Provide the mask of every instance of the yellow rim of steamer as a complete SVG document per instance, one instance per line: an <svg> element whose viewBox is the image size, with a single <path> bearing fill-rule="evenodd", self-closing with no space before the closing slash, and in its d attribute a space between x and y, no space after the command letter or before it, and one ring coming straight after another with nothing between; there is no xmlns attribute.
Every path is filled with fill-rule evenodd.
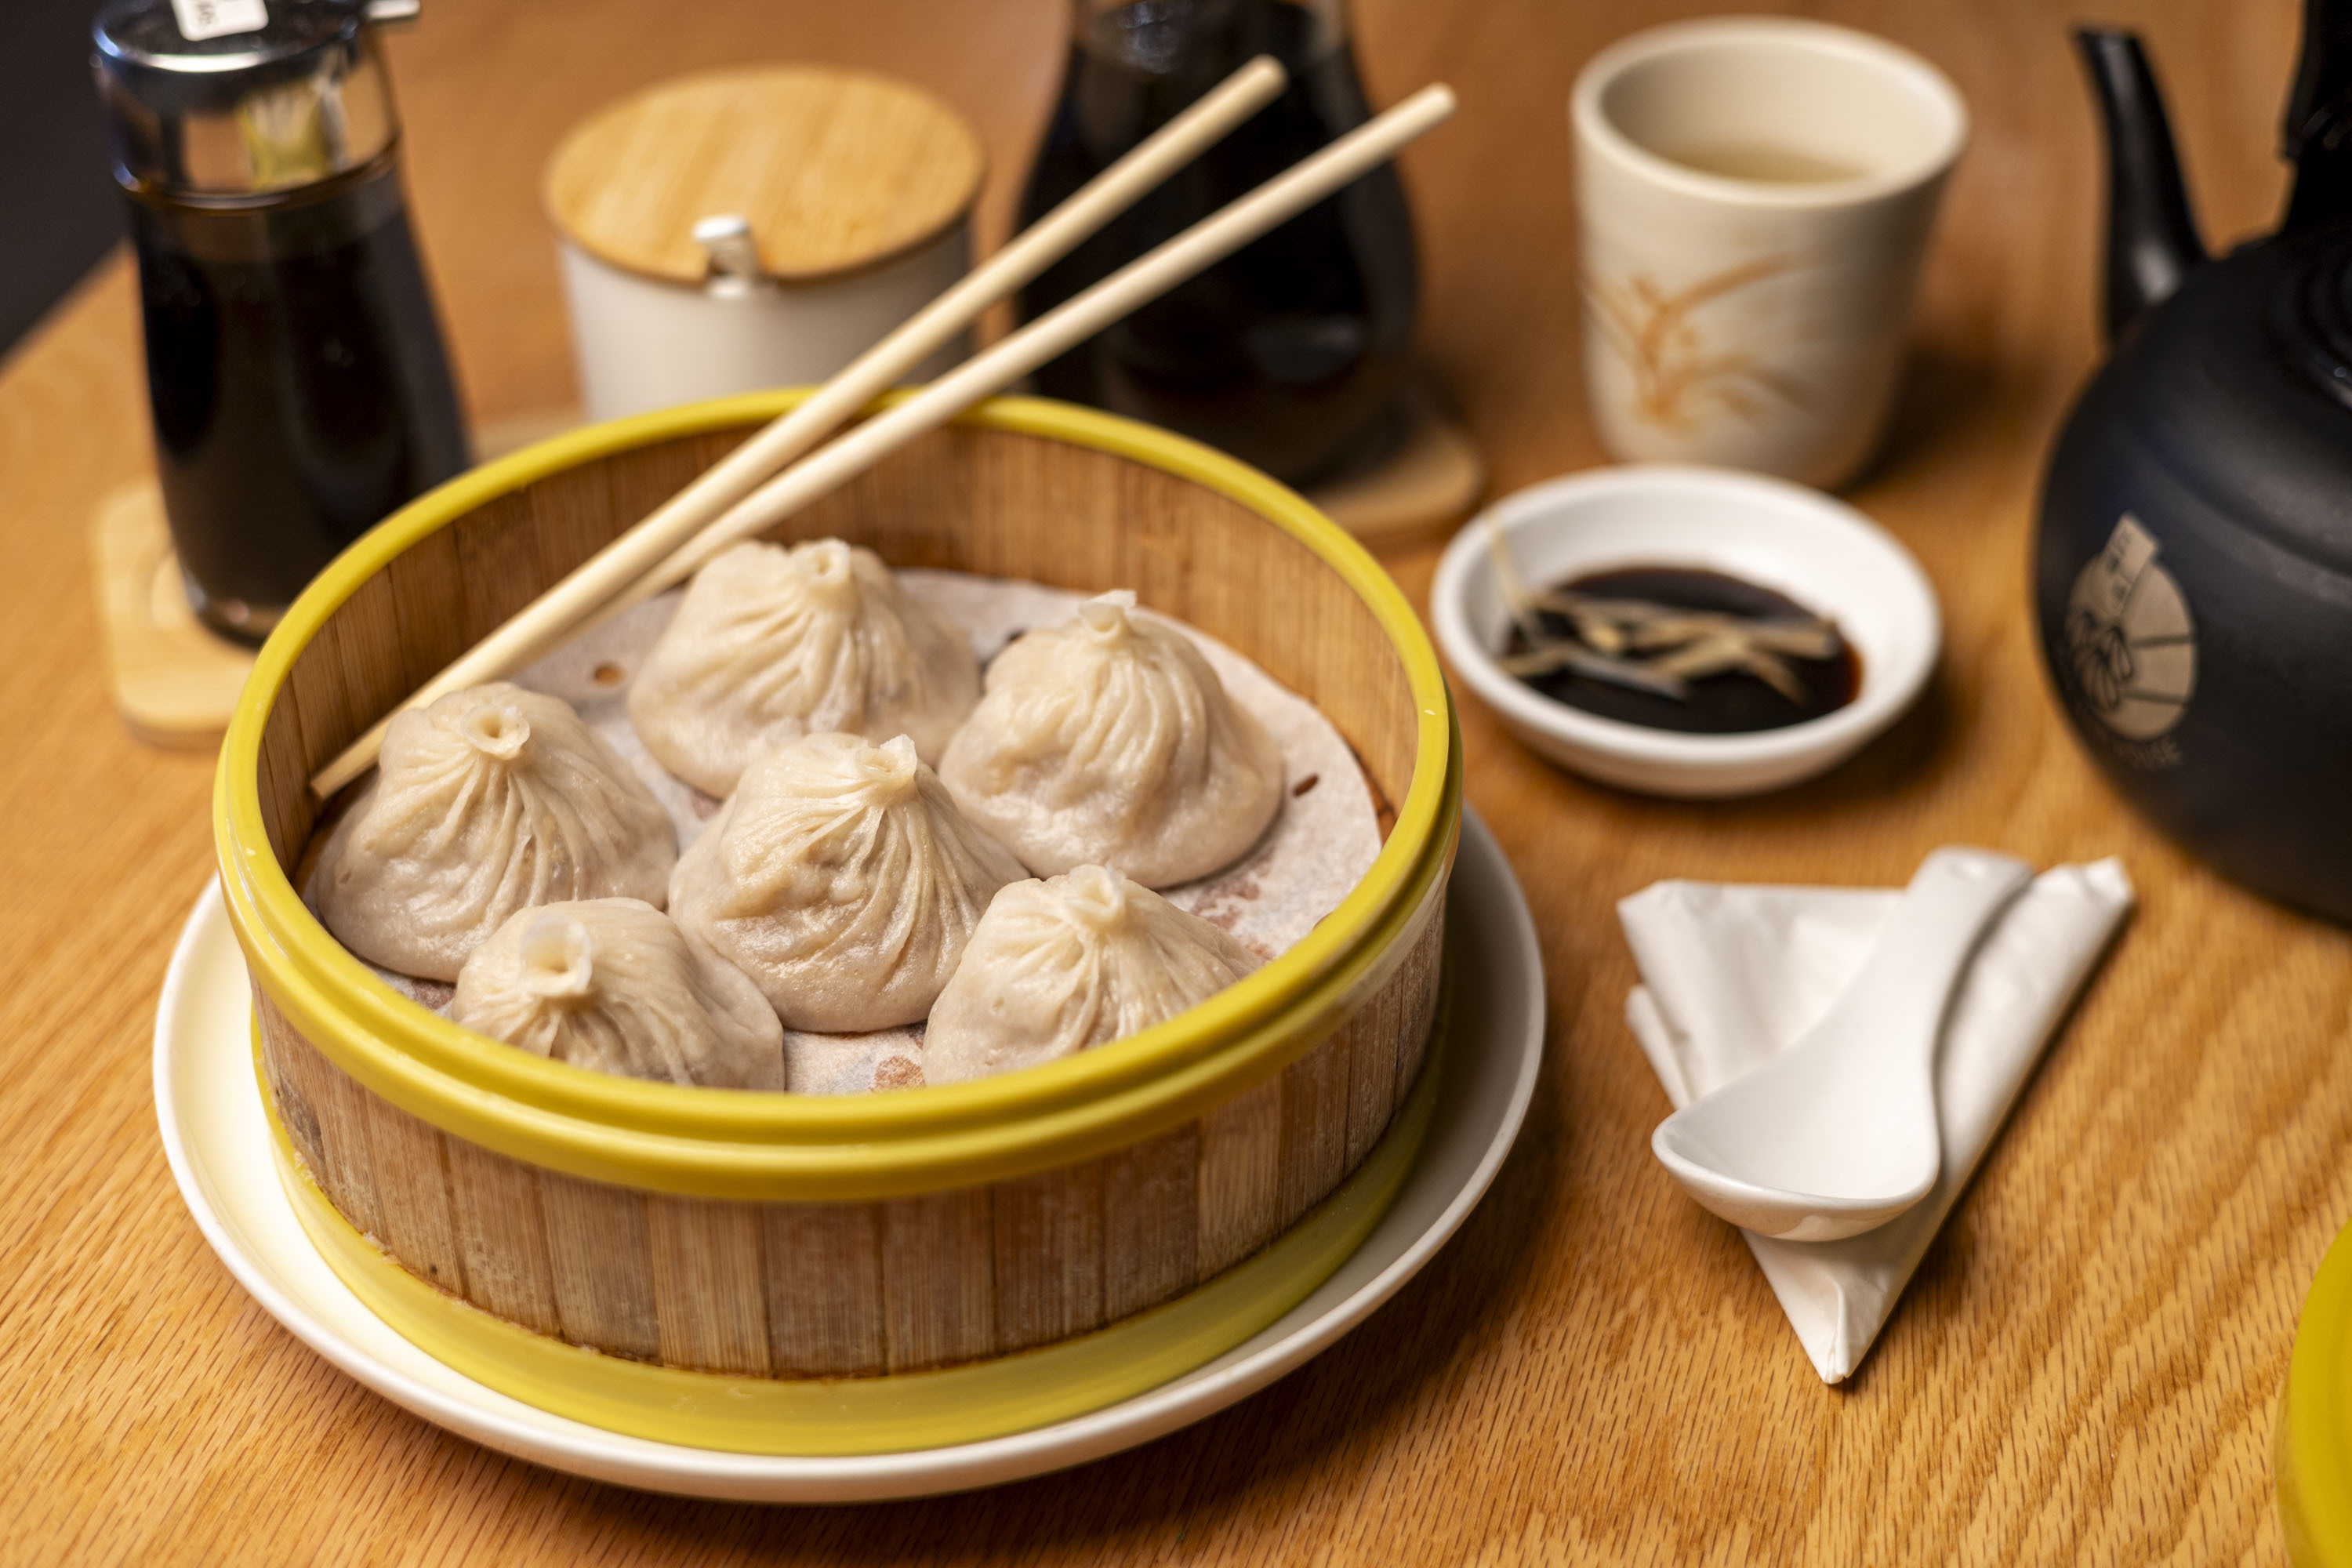
<svg viewBox="0 0 2352 1568"><path fill-rule="evenodd" d="M650 1084L551 1061L477 1036L398 994L335 942L303 903L270 847L257 790L262 733L298 656L338 608L399 553L497 497L598 458L676 438L764 424L808 395L797 389L715 400L583 428L476 469L419 498L352 544L291 606L260 653L224 740L215 789L215 842L231 921L258 984L303 1037L368 1091L446 1131L499 1153L588 1180L677 1194L743 1199L867 1200L999 1181L1109 1152L1189 1121L1270 1077L1329 1035L1365 991L1387 979L1439 908L1460 825L1460 748L1450 696L1428 637L1400 590L1360 544L1279 482L1196 442L1122 418L1046 400L1008 397L981 405L956 423L1092 447L1162 469L1239 502L1307 547L1365 602L1399 656L1418 712L1413 773L1386 844L1360 884L1311 933L1261 970L1181 1016L1108 1046L999 1079L862 1097L815 1097Z"/></svg>
<svg viewBox="0 0 2352 1568"><path fill-rule="evenodd" d="M2286 1383L2281 1395L2274 1460L2278 1513L2289 1559L2298 1568L2352 1568L2352 1226L2347 1226L2331 1246L2317 1272L2299 1320Z"/></svg>
<svg viewBox="0 0 2352 1568"><path fill-rule="evenodd" d="M256 1026L255 1056L280 1182L305 1232L331 1268L370 1310L434 1359L490 1388L537 1408L611 1431L669 1444L740 1453L816 1457L903 1452L967 1444L1075 1418L1139 1394L1206 1364L1280 1319L1333 1275L1390 1211L1421 1151L1434 1113L1444 1055L1443 1011L1417 1084L1389 1130L1341 1186L1261 1251L1181 1297L1087 1334L978 1363L929 1372L831 1380L792 1380L678 1370L599 1353L500 1319L415 1277L350 1224L303 1168L268 1095Z"/></svg>

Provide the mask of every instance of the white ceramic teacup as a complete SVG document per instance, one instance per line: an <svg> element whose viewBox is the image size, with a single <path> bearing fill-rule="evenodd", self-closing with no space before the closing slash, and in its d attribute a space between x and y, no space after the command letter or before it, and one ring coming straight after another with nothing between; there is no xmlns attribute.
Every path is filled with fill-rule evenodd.
<svg viewBox="0 0 2352 1568"><path fill-rule="evenodd" d="M1811 21L1743 16L1671 25L1626 37L1597 55L1578 76L1569 114L1576 150L1587 404L1601 442L1620 458L1701 462L1752 468L1828 488L1850 480L1876 451L1899 378L1916 283L1945 179L1967 140L1967 109L1947 77L1918 57L1870 35Z"/></svg>

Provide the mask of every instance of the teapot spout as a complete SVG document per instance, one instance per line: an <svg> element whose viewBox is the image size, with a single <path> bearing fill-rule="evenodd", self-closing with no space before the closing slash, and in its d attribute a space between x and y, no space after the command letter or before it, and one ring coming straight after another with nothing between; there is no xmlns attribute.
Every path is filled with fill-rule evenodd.
<svg viewBox="0 0 2352 1568"><path fill-rule="evenodd" d="M2105 299L2106 330L2111 342L2121 336L2142 313L2174 293L2189 272L2206 259L2189 201L2161 98L2137 35L2128 31L2084 27L2074 34L2102 114L2109 155L2108 226Z"/></svg>
<svg viewBox="0 0 2352 1568"><path fill-rule="evenodd" d="M2284 226L2289 231L2352 216L2352 5L2341 0L2306 0L2301 57L2284 121L2284 153L2296 166L2293 190Z"/></svg>

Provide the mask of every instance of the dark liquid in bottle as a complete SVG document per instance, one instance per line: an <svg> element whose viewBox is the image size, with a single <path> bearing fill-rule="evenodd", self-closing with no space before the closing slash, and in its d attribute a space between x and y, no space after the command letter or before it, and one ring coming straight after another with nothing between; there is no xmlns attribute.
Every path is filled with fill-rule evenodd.
<svg viewBox="0 0 2352 1568"><path fill-rule="evenodd" d="M204 205L142 190L131 194L160 479L176 550L199 615L217 630L251 639L266 633L285 605L346 545L404 502L464 468L467 445L449 367L390 159L276 200Z"/></svg>
<svg viewBox="0 0 2352 1568"><path fill-rule="evenodd" d="M1749 732L1786 727L1822 716L1850 703L1859 692L1862 665L1850 642L1837 635L1830 657L1818 659L1782 656L1804 696L1797 700L1754 674L1734 669L1690 680L1687 700L1636 689L1565 670L1519 678L1547 697L1599 716L1667 731L1698 733ZM1672 608L1723 614L1756 620L1811 621L1813 613L1779 593L1721 573L1675 567L1639 567L1592 574L1557 585L1572 593L1598 600L1633 600ZM1545 609L1537 613L1545 631L1559 639L1578 640L1576 623L1567 616ZM1523 633L1514 628L1507 653L1527 652L1529 646Z"/></svg>
<svg viewBox="0 0 2352 1568"><path fill-rule="evenodd" d="M1417 272L1409 217L1394 170L1384 165L1043 368L1036 378L1047 395L1094 405L1193 435L1296 484L1321 478L1377 438L1402 366L1416 309ZM1042 314L1369 118L1351 54L1306 7L1281 0L1144 0L1104 13L1073 47L1062 96L1023 195L1021 222L1032 223L1256 54L1273 54L1291 74L1286 92L1023 290L1018 302L1024 318Z"/></svg>

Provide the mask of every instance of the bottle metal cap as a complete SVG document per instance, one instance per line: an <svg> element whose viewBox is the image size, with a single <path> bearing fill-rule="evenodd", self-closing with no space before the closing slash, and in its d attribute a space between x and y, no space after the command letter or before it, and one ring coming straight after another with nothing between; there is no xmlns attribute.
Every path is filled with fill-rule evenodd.
<svg viewBox="0 0 2352 1568"><path fill-rule="evenodd" d="M153 188L179 196L235 199L298 188L370 163L390 147L399 132L389 81L368 24L412 16L415 0L109 0L94 23L94 67L107 115L117 178L131 189Z"/></svg>

